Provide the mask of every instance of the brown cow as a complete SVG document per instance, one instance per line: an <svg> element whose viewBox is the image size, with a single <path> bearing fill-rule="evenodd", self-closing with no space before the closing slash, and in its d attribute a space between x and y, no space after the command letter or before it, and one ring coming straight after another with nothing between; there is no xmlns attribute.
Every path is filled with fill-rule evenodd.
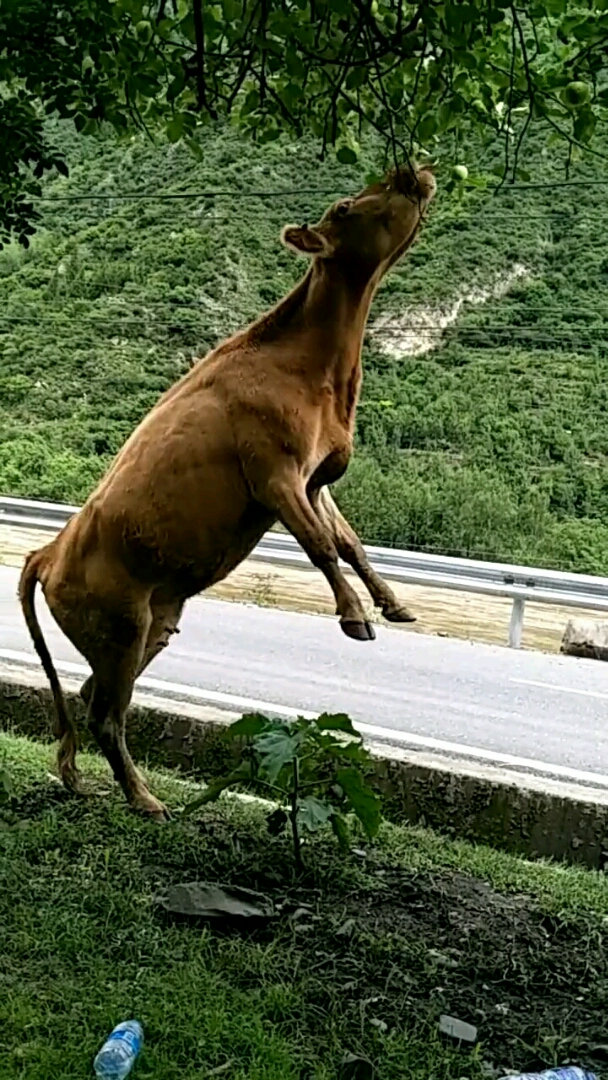
<svg viewBox="0 0 608 1080"><path fill-rule="evenodd" d="M332 587L343 632L360 641L375 637L359 598L339 567L339 555L353 567L388 620L406 622L414 619L369 565L358 537L340 514L326 487L343 475L350 457L361 378L361 344L370 304L381 278L413 242L425 207L435 193L435 180L429 171L402 168L354 197L331 206L317 226L286 226L282 242L311 259L304 278L273 310L217 347L164 394L129 439L83 508L51 543L28 556L20 580L20 598L28 627L51 686L56 706L60 772L66 786L75 788L77 735L35 613L34 592L39 581L55 621L91 666L92 674L80 691L88 706L88 723L131 805L162 820L166 809L151 795L131 759L125 742L125 717L136 678L175 633L185 600L222 579L246 558L270 526L279 520L295 537Z"/></svg>

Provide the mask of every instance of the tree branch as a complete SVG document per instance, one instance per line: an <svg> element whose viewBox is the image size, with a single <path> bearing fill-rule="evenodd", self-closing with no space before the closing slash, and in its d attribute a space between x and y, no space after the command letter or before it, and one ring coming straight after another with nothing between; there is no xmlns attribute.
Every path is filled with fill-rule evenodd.
<svg viewBox="0 0 608 1080"><path fill-rule="evenodd" d="M195 55L196 63L196 75L198 107L202 111L207 109L207 100L205 78L205 53L203 0L193 0L193 16L196 44L196 51Z"/></svg>

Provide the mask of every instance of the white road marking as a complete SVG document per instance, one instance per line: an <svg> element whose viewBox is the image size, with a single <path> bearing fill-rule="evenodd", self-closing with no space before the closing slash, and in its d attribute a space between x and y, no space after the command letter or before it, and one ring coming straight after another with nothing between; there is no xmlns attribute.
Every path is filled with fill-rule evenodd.
<svg viewBox="0 0 608 1080"><path fill-rule="evenodd" d="M487 762L546 776L608 788L608 775L540 761L467 745L438 739L396 729L356 722L355 727L365 737L380 739L388 743L404 745ZM188 700L235 710L264 712L284 719L294 719L300 716L313 720L318 714L267 702L152 678L144 676L137 680L136 687L179 700ZM11 650L0 650L0 659L21 665L40 667L38 659L30 653ZM55 665L58 671L67 675L86 676L91 672L87 665L63 661L58 661Z"/></svg>
<svg viewBox="0 0 608 1080"><path fill-rule="evenodd" d="M184 700L195 700L205 704L213 704L226 708L268 712L289 719L295 719L301 716L313 720L317 714L278 705L261 700L251 699L211 690L204 690L198 687L174 683L163 680L142 676L136 683L136 689L153 691L162 695ZM34 656L26 652L10 650L0 650L0 660L31 666L40 667L40 661ZM59 673L86 677L91 673L88 665L64 661L54 661L54 665Z"/></svg>
<svg viewBox="0 0 608 1080"><path fill-rule="evenodd" d="M608 700L608 692L594 691L581 688L572 687L532 680L517 678L510 678L510 682L522 685L530 686L549 690L557 692L569 693L599 699Z"/></svg>
<svg viewBox="0 0 608 1080"><path fill-rule="evenodd" d="M597 786L608 787L608 775L525 758L500 752L442 740L394 729L389 729L357 722L355 726L362 734L396 743L401 743L422 748L507 766L549 776L585 783L592 783Z"/></svg>

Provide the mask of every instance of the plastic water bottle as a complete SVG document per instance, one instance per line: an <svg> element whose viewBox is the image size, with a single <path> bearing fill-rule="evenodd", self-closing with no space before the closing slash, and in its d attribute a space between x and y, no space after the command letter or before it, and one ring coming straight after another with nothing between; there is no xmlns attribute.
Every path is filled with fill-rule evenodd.
<svg viewBox="0 0 608 1080"><path fill-rule="evenodd" d="M136 1020L129 1020L116 1026L98 1053L94 1061L94 1068L96 1076L102 1080L123 1080L130 1072L143 1044L143 1030L141 1024Z"/></svg>
<svg viewBox="0 0 608 1080"><path fill-rule="evenodd" d="M597 1080L595 1074L581 1068L572 1066L566 1066L545 1071L541 1073L529 1073L513 1075L505 1078L505 1080Z"/></svg>

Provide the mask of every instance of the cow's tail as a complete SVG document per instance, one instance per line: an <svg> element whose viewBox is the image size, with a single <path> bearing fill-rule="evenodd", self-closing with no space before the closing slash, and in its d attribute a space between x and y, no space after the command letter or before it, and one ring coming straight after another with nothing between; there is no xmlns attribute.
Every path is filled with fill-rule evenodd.
<svg viewBox="0 0 608 1080"><path fill-rule="evenodd" d="M19 583L19 597L25 620L35 648L50 684L56 711L56 719L53 729L54 736L61 741L58 753L59 771L65 785L69 788L76 788L78 776L75 761L78 742L76 727L68 712L64 696L55 667L40 626L35 609L34 596L40 569L49 550L48 546L29 554L25 562Z"/></svg>

